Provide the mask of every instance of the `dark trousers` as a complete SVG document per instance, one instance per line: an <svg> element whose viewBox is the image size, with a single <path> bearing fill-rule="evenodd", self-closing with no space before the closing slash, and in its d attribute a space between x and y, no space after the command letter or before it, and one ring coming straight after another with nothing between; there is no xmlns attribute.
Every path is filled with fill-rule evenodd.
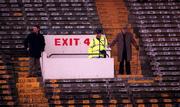
<svg viewBox="0 0 180 107"><path fill-rule="evenodd" d="M40 65L40 61L39 58L30 57L30 73L33 74L39 74L37 73L41 71Z"/></svg>
<svg viewBox="0 0 180 107"><path fill-rule="evenodd" d="M124 74L124 61L126 65L125 68L126 66L126 74L131 74L130 63L130 61L127 61L127 54L125 52L122 57L122 59L119 65L119 74Z"/></svg>

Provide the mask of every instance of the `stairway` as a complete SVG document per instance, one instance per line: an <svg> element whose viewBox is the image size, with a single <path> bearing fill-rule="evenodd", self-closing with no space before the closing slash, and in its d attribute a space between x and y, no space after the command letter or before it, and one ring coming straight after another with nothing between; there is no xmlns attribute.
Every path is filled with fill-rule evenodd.
<svg viewBox="0 0 180 107"><path fill-rule="evenodd" d="M96 0L96 5L98 13L100 20L101 23L106 35L107 35L108 42L111 42L115 37L121 30L123 26L124 26L128 23L128 11L123 0ZM140 62L139 58L138 53L134 47L132 47L132 55L131 67L132 73L133 75L137 75L141 74L141 69ZM119 63L117 57L117 49L118 48L114 47L112 49L112 56L114 57L115 61L115 71L118 71L119 67ZM138 42L138 38L136 38L137 44ZM133 32L133 30L130 31ZM133 34L135 35L134 32ZM117 72L116 73L117 75Z"/></svg>
<svg viewBox="0 0 180 107"><path fill-rule="evenodd" d="M25 57L19 57L14 59L16 59L15 63L16 67L15 69L19 71L17 74L18 74L18 77L16 85L18 94L19 102L19 106L24 107L48 107L48 101L45 96L45 92L43 86L43 82L41 77L29 77L29 71L28 73L29 67L28 69L29 63L28 64L29 58Z"/></svg>
<svg viewBox="0 0 180 107"><path fill-rule="evenodd" d="M19 72L21 73L18 73L19 78L18 79L18 83L17 81L16 86L18 91L19 105L22 107L49 107L48 102L48 101L45 96L45 93L43 88L42 79L37 77L27 77L28 73L24 72Z"/></svg>

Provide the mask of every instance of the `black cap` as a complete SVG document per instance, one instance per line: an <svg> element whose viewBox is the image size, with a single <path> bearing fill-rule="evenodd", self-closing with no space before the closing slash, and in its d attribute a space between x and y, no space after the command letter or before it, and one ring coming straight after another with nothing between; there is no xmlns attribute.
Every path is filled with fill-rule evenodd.
<svg viewBox="0 0 180 107"><path fill-rule="evenodd" d="M95 33L98 34L102 34L103 32L103 30L98 28L98 29L95 30Z"/></svg>

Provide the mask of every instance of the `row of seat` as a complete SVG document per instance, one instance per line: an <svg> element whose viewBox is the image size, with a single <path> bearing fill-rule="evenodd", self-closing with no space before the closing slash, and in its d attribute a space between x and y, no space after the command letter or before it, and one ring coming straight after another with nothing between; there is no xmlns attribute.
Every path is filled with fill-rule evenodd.
<svg viewBox="0 0 180 107"><path fill-rule="evenodd" d="M43 7L44 5L48 7L60 7L58 6L63 7L70 7L68 6L73 7L80 7L80 8L84 6L91 6L89 7L94 6L95 6L94 3L91 3L89 2L86 4L82 2L77 2L79 3L73 2L66 2L68 3L60 2L56 2L56 4L52 4L48 3L46 4L42 3L34 4L31 2L32 3L25 4L24 7ZM13 6L15 5L13 4L9 4Z"/></svg>
<svg viewBox="0 0 180 107"><path fill-rule="evenodd" d="M69 7L63 8L64 7L59 8L61 7L50 7L52 8L47 8L47 11L50 12L57 11L62 12L69 11L73 12L74 10L74 12L89 11L94 11L94 7L71 7L73 8ZM42 7L41 8L27 7L29 8L25 8L23 9L27 12L41 12L46 11L46 9ZM5 10L6 11L10 11L9 8L4 8L6 9L1 9L1 11Z"/></svg>
<svg viewBox="0 0 180 107"><path fill-rule="evenodd" d="M179 56L158 56L157 55L156 60L161 60L174 61L178 61L180 58Z"/></svg>
<svg viewBox="0 0 180 107"><path fill-rule="evenodd" d="M153 72L154 75L162 75L164 77L163 81L164 81L176 82L174 81L178 82L179 81L179 77L176 76L179 75L180 75L180 73L175 71L174 73L174 71L170 72L166 71L168 72Z"/></svg>
<svg viewBox="0 0 180 107"><path fill-rule="evenodd" d="M133 8L135 10L150 10L154 9L161 10L172 9L177 10L175 9L179 9L179 6L173 6L171 5L167 7L163 5L162 6L158 6L158 7L151 5L153 6L148 6L134 7L130 7L130 9Z"/></svg>
<svg viewBox="0 0 180 107"><path fill-rule="evenodd" d="M175 10L171 11L167 10L166 11L160 10L161 11L153 10L148 10L150 11L146 10L140 11L139 10L137 11L133 10L132 13L136 15L157 15L155 14L162 15L160 14L167 15L173 15L180 14L180 11L176 10L175 12Z"/></svg>
<svg viewBox="0 0 180 107"><path fill-rule="evenodd" d="M56 29L56 25L54 28L53 26L53 29L47 26L43 27L45 26L42 26L42 30L43 34L92 34L94 33L94 29L98 28L98 26L93 26L90 28L65 28L67 29L63 28L59 28L57 27ZM28 31L24 32L21 32L23 31L14 34L15 31L13 31L7 32L10 30L5 30L2 32L0 32L0 36L1 34L0 38L3 39L7 39L12 38L16 39L21 38L19 39L24 38L29 34L29 33L29 29L25 29L27 30L28 30ZM9 36L5 36L5 37L2 35L7 35L10 34ZM21 30L23 30L22 28Z"/></svg>
<svg viewBox="0 0 180 107"><path fill-rule="evenodd" d="M42 3L46 2L47 3L52 3L50 2L54 3L59 2L57 3L62 2L66 2L64 3L69 2L73 2L71 3L78 2L76 3L81 2L79 3L84 2L95 2L92 0L44 0L46 1L42 0L11 0L7 1L5 0L1 0L0 3L19 3L17 2L26 3Z"/></svg>
<svg viewBox="0 0 180 107"><path fill-rule="evenodd" d="M147 6L151 6L155 7L155 5L158 5L158 7L161 6L177 6L178 4L177 0L168 1L168 0L166 2L158 0L157 1L153 1L141 0L143 1L145 2L143 2L143 3L136 1L138 0L130 1L132 0L127 0L125 1L132 3L129 5L135 6L139 6L143 7ZM146 2L145 1L148 1ZM156 6L156 8L157 8L157 7ZM139 1L140 1L140 0L139 0Z"/></svg>
<svg viewBox="0 0 180 107"><path fill-rule="evenodd" d="M142 41L145 42L152 42L150 43L155 42L179 42L180 40L180 38L173 37L171 38L167 37L155 38L148 37L146 38L142 38ZM163 48L163 47L162 46L162 48ZM172 46L172 48L173 48L173 47Z"/></svg>
<svg viewBox="0 0 180 107"><path fill-rule="evenodd" d="M95 16L96 14L96 12L86 13L82 13L82 11L78 11L80 12L62 12L64 13L60 12L54 12L50 13L50 17L51 15L52 17L64 15L65 16L73 16L71 15L82 16L80 15L84 16L88 16L87 15L91 16ZM35 12L29 12L25 15L28 17L33 17L37 16L42 17L48 16L48 14L43 12L33 13ZM10 16L10 14L4 13L6 14L2 14L2 16Z"/></svg>
<svg viewBox="0 0 180 107"><path fill-rule="evenodd" d="M172 32L166 33L162 33L164 32L160 33L142 33L141 36L144 37L150 38L150 37L158 39L156 38L163 38L161 37L167 38L171 37L174 38L178 39L175 37L179 37L178 33L173 33L175 32L170 33Z"/></svg>
<svg viewBox="0 0 180 107"><path fill-rule="evenodd" d="M141 25L137 25L137 28L152 28L153 29L164 28L162 29L167 28L165 29L172 28L178 28L180 25L180 24L150 24L152 25L147 24L143 24Z"/></svg>
<svg viewBox="0 0 180 107"><path fill-rule="evenodd" d="M169 62L164 62L154 63L152 62L149 64L154 65L158 64L159 66L163 65L168 66L176 65L180 65L180 61L167 61Z"/></svg>
<svg viewBox="0 0 180 107"><path fill-rule="evenodd" d="M11 57L7 54L3 53L1 49L0 58L0 106L17 106L18 104L17 94L16 87L15 82L16 84L16 77L15 73L12 68Z"/></svg>
<svg viewBox="0 0 180 107"><path fill-rule="evenodd" d="M74 6L76 5L72 6L70 6L66 7L68 6L65 7L61 6L61 9L59 5L52 7L54 6L48 7L42 4L43 7L39 6L37 7L33 6L35 5L29 4L24 5L24 8L20 7L22 6L18 4L15 5L15 4L11 5L10 6L8 5L2 6L0 5L1 8L5 8L0 10L3 12L4 11L11 11L15 12L22 11L22 9L23 9L28 12L33 11L37 11L41 12L46 11L46 9L49 11L57 11L55 10L66 11L70 10L75 11L83 11L85 10L92 11L94 10L94 6Z"/></svg>
<svg viewBox="0 0 180 107"><path fill-rule="evenodd" d="M179 19L180 17L180 16L176 16L166 15L145 15L141 16L137 16L138 19Z"/></svg>
<svg viewBox="0 0 180 107"><path fill-rule="evenodd" d="M150 29L144 28L140 28L142 29L138 32L143 33L154 33L152 34L157 33L162 33L160 32L165 33L179 33L180 31L180 29L178 28L148 28Z"/></svg>
<svg viewBox="0 0 180 107"><path fill-rule="evenodd" d="M175 47L173 46L178 47L180 46L180 43L173 43L169 42L171 43L164 42L160 43L156 43L159 41L152 43L148 43L144 44L144 46L151 47L159 47L157 46L161 47L165 46L170 47ZM177 52L178 54L178 49Z"/></svg>
<svg viewBox="0 0 180 107"><path fill-rule="evenodd" d="M57 17L57 16L50 18L52 20L58 21L56 20L62 21L60 20L65 21L83 21L94 20L98 20L98 17L94 17L91 19L90 19L86 16L81 15L75 16L68 15L64 15L64 17L59 17L61 16ZM27 17L27 19L25 20L32 21L45 21L49 20L49 18L47 17L36 17L32 16L34 17ZM24 17L4 17L0 20L2 21L6 20L7 21L23 21L24 19Z"/></svg>
<svg viewBox="0 0 180 107"><path fill-rule="evenodd" d="M83 25L81 24L77 25L63 24L59 25L58 23L58 25L54 25L53 24L52 29L79 29L83 30L84 29L89 29L94 28L98 25ZM14 26L9 26L5 25L7 26L1 26L0 29L3 30L24 30L27 29L23 27L25 26L16 26L18 25ZM40 28L42 29L49 28L49 26L47 25L45 25Z"/></svg>
<svg viewBox="0 0 180 107"><path fill-rule="evenodd" d="M137 22L134 23L141 24L163 24L161 23L166 24L172 24L170 23L175 24L179 24L180 22L178 19L170 20L165 19L167 20L156 20L152 19L144 20L139 19Z"/></svg>
<svg viewBox="0 0 180 107"><path fill-rule="evenodd" d="M38 23L42 25L43 26L53 25L51 26L56 25L60 25L61 28L61 24L63 26L76 26L74 25L81 26L85 26L90 25L88 26L94 25L99 26L99 24L97 20L94 20L92 23L89 19L85 18L70 18L69 16L69 20L64 20L66 19L62 20L62 17L55 17L53 21L52 19L51 22L46 21L45 23L45 21L41 21L33 18L28 18L33 21L30 22L30 21L26 23L22 22L23 23L19 22L14 21L16 20L7 22L3 22L1 23L5 25L0 28L4 29L3 28L11 30L12 29L8 29L13 27L15 29L16 25L18 27L22 27L26 28L30 26L25 26L26 24L31 25ZM61 21L60 22L56 21L59 19L60 20L61 18ZM15 23L15 26L12 26L10 25L14 25ZM75 20L75 19L79 19L80 20ZM16 31L15 31L13 32L18 32ZM68 22L69 21L69 24Z"/></svg>

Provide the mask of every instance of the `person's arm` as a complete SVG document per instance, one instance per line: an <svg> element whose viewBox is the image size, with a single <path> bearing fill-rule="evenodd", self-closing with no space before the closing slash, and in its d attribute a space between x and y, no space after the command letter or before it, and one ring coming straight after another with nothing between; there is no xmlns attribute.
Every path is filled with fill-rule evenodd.
<svg viewBox="0 0 180 107"><path fill-rule="evenodd" d="M42 37L42 47L41 52L43 52L45 47L45 40L43 34Z"/></svg>
<svg viewBox="0 0 180 107"><path fill-rule="evenodd" d="M31 35L28 35L26 39L24 41L24 48L27 50L29 50L29 36Z"/></svg>
<svg viewBox="0 0 180 107"><path fill-rule="evenodd" d="M118 35L114 38L116 39L112 39L114 40L108 45L108 47L112 47L113 46L118 42L119 38L119 34L116 34Z"/></svg>
<svg viewBox="0 0 180 107"><path fill-rule="evenodd" d="M108 42L106 37L104 37L105 39L105 43L104 47L107 48L108 46Z"/></svg>
<svg viewBox="0 0 180 107"><path fill-rule="evenodd" d="M88 50L88 54L92 54L93 52L93 46L94 48L93 40L94 40L93 38L90 42L90 44ZM92 55L88 55L88 58L92 58Z"/></svg>
<svg viewBox="0 0 180 107"><path fill-rule="evenodd" d="M132 41L131 42L138 51L139 49L139 47L135 39L133 34L131 34L132 38Z"/></svg>

